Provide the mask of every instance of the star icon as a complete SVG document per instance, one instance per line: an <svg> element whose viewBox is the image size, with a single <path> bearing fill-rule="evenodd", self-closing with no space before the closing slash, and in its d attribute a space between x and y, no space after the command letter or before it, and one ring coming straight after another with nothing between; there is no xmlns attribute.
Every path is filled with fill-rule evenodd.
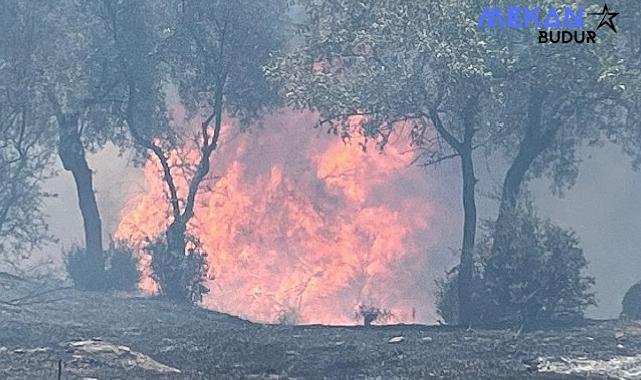
<svg viewBox="0 0 641 380"><path fill-rule="evenodd" d="M613 21L614 17L615 17L620 14L617 12L609 12L609 9L606 2L602 11L603 12L597 13L589 13L589 15L595 15L602 16L602 18L597 28L597 30L601 28L601 27L605 25L609 27L616 33L617 31Z"/></svg>

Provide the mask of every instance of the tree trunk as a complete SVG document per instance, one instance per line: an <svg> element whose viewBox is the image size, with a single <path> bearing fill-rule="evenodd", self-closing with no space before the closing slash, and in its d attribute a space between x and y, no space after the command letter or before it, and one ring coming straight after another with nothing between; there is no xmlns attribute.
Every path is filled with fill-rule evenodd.
<svg viewBox="0 0 641 380"><path fill-rule="evenodd" d="M464 134L462 143L458 150L461 160L462 180L463 184L462 195L464 215L462 249L458 276L459 324L465 326L470 326L475 312L474 303L474 255L477 214L475 198L475 191L476 181L473 159L473 141L475 133L475 123L478 110L478 97L471 97L467 105L463 120L464 124Z"/></svg>
<svg viewBox="0 0 641 380"><path fill-rule="evenodd" d="M474 312L473 301L473 295L474 287L473 280L475 239L477 216L475 200L475 190L476 180L474 170L472 155L472 149L471 144L465 147L461 155L461 162L463 181L463 189L462 193L464 214L463 235L461 258L458 275L459 325L469 326L472 321Z"/></svg>
<svg viewBox="0 0 641 380"><path fill-rule="evenodd" d="M169 250L172 254L178 257L182 257L185 253L186 237L186 224L180 220L176 220L171 223L167 229L166 234L167 242Z"/></svg>
<svg viewBox="0 0 641 380"><path fill-rule="evenodd" d="M504 179L498 215L495 227L495 235L491 252L495 253L502 249L509 247L512 238L501 231L505 231L516 210L521 189L527 171L535 160L552 142L559 126L552 126L547 130L543 130L542 119L542 109L545 96L543 92L537 89L532 89L528 101L528 107L525 133L519 145L518 151L508 170Z"/></svg>
<svg viewBox="0 0 641 380"><path fill-rule="evenodd" d="M58 120L59 140L58 152L64 168L72 173L76 187L79 205L82 214L86 247L90 268L86 268L95 276L96 280L92 288L99 289L103 286L104 272L104 262L102 242L102 226L92 181L92 172L87 163L78 128L78 116L74 114L65 114Z"/></svg>
<svg viewBox="0 0 641 380"><path fill-rule="evenodd" d="M188 184L187 193L182 211L181 211L177 188L171 170L171 166L161 147L139 133L134 115L135 105L139 94L134 83L129 83L129 100L127 112L127 122L132 136L137 143L149 150L159 159L163 172L163 179L169 190L171 210L173 218L165 233L167 245L167 252L155 253L156 257L152 261L152 266L162 295L176 302L196 302L201 300L201 295L209 291L202 283L204 279L202 269L205 263L186 251L187 236L186 229L187 224L194 217L194 209L199 186L209 172L211 153L216 150L222 127L223 101L223 89L226 82L227 74L222 74L217 82L213 113L201 125L202 138L201 147L201 155L196 171ZM214 121L213 132L209 137L209 123ZM200 266L196 271L192 270L194 265Z"/></svg>
<svg viewBox="0 0 641 380"><path fill-rule="evenodd" d="M185 273L185 267L186 229L186 224L180 219L172 222L168 227L166 232L166 236L168 252L164 259L167 260L159 269L162 273L163 281L160 283L162 295L173 301L181 303L189 302L191 299L191 295L183 280L183 276L192 274L190 273Z"/></svg>
<svg viewBox="0 0 641 380"><path fill-rule="evenodd" d="M476 131L475 126L478 113L478 97L470 97L467 102L463 117L464 135L462 141L445 128L436 110L431 110L429 115L433 125L441 137L454 149L461 160L461 165L463 185L462 195L464 215L462 248L457 280L458 294L458 325L469 326L472 322L475 310L473 302L474 278L474 255L477 214L475 199L475 192L476 180L473 161L473 142Z"/></svg>

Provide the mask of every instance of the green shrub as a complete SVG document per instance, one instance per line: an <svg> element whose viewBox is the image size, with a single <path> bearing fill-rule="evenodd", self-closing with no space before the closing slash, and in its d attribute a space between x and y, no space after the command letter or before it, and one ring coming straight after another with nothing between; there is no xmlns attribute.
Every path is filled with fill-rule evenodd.
<svg viewBox="0 0 641 380"><path fill-rule="evenodd" d="M588 263L574 233L554 225L550 221L539 218L534 212L529 203L520 208L518 213L509 224L509 230L501 232L512 236L510 247L494 252L490 252L492 230L477 245L477 266L481 268L474 280L475 292L472 296L477 324L491 325L502 324L515 324L536 325L575 321L583 318L585 309L589 306L596 304L594 296L590 291L595 279L584 274ZM456 323L457 297L455 275L441 282L437 294L437 311L446 323Z"/></svg>
<svg viewBox="0 0 641 380"><path fill-rule="evenodd" d="M106 268L102 273L96 273L95 266L91 265L92 258L87 255L85 249L75 245L69 250L64 252L66 273L76 288L82 289L101 290L134 290L140 278L140 274L138 271L138 260L134 253L134 251L126 242L121 241L111 242L108 248L104 253L105 264Z"/></svg>
<svg viewBox="0 0 641 380"><path fill-rule="evenodd" d="M435 295L435 303L437 314L440 318L438 323L453 325L458 324L458 267L447 272L444 277L435 281L436 288ZM481 276L482 269L480 264L482 260L480 257L475 256L476 263L474 272L472 302L478 312L479 304L479 296L482 291L483 282ZM477 251L485 251L485 248L477 246ZM485 245L488 241L481 241L478 245ZM477 315L476 323L481 323Z"/></svg>
<svg viewBox="0 0 641 380"><path fill-rule="evenodd" d="M177 255L171 252L164 238L157 239L149 244L146 249L151 256L151 275L158 286L160 296L181 303L197 303L202 301L202 296L210 291L205 284L207 279L208 267L206 259L207 255L204 251L199 241L193 237L188 237L187 249L184 255Z"/></svg>
<svg viewBox="0 0 641 380"><path fill-rule="evenodd" d="M493 322L547 323L583 319L585 308L596 304L594 294L589 291L594 284L594 279L583 274L588 264L574 232L566 230L536 216L529 205L522 209L509 225L510 233L514 238L510 247L489 256L485 263L483 294L481 298L482 311L481 315Z"/></svg>
<svg viewBox="0 0 641 380"><path fill-rule="evenodd" d="M135 290L140 279L140 273L138 269L138 260L131 246L123 241L110 242L109 250L105 251L107 263L106 273L107 281L107 285L109 289L130 291Z"/></svg>
<svg viewBox="0 0 641 380"><path fill-rule="evenodd" d="M64 263L68 278L72 281L74 287L85 290L101 290L105 288L105 274L96 270L96 267L93 262L94 258L88 256L85 249L74 244L70 249L65 251L63 249Z"/></svg>
<svg viewBox="0 0 641 380"><path fill-rule="evenodd" d="M627 292L626 292L622 302L622 310L621 317L622 319L637 320L641 320L641 282L637 282L637 283L631 286Z"/></svg>
<svg viewBox="0 0 641 380"><path fill-rule="evenodd" d="M442 279L437 279L435 283L436 287L436 310L441 319L440 322L444 324L458 324L458 282L457 273L449 273Z"/></svg>

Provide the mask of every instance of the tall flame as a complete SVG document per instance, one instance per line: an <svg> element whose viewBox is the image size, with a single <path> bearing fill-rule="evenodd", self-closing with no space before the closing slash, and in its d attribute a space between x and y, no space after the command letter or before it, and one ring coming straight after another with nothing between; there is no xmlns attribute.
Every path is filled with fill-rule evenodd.
<svg viewBox="0 0 641 380"><path fill-rule="evenodd" d="M429 284L426 277L430 231L435 206L426 200L428 188L424 173L411 165L411 154L402 154L402 144L388 146L383 154L373 150L364 151L358 144L350 144L312 129L313 115L286 113L267 121L264 128L233 136L229 133L211 160L212 173L201 187L189 229L198 236L207 252L212 278L209 286L211 290L203 302L206 307L262 322L274 322L283 316L294 317L297 323L356 324L355 312L360 304L390 310L394 322L425 322L434 320ZM162 234L170 219L167 199L157 161L150 157L144 168L144 191L134 196L122 212L115 234L116 238L129 240L141 246L146 239ZM147 275L141 283L141 289L153 289L153 281ZM194 160L198 154L194 149L187 157ZM184 181L177 186L183 191L186 187ZM149 258L145 257L142 265L147 267Z"/></svg>

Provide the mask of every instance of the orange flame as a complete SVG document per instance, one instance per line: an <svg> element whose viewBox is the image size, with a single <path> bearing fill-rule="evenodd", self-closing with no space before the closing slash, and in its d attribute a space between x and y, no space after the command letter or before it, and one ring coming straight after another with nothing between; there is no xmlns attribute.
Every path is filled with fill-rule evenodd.
<svg viewBox="0 0 641 380"><path fill-rule="evenodd" d="M313 115L286 113L268 121L265 128L231 137L229 133L212 159L212 173L200 189L190 231L199 237L206 251L213 280L209 285L211 290L203 302L206 307L262 322L274 322L281 316L295 317L295 323L356 324L355 312L362 303L391 311L395 322L425 322L434 320L429 283L426 277L431 220L436 208L425 199L429 189L423 172L410 166L411 154L403 154L391 144L382 155L374 150L365 152L357 144L347 144L332 136L325 136L308 127L313 123ZM122 214L114 236L142 245L146 238L160 235L168 223L168 204L157 160L150 158L144 168L144 192L132 197ZM141 284L141 289L154 290L153 281L146 275ZM197 158L195 150L187 155L187 159ZM184 182L177 185L182 192L187 187ZM141 265L148 266L148 256Z"/></svg>

